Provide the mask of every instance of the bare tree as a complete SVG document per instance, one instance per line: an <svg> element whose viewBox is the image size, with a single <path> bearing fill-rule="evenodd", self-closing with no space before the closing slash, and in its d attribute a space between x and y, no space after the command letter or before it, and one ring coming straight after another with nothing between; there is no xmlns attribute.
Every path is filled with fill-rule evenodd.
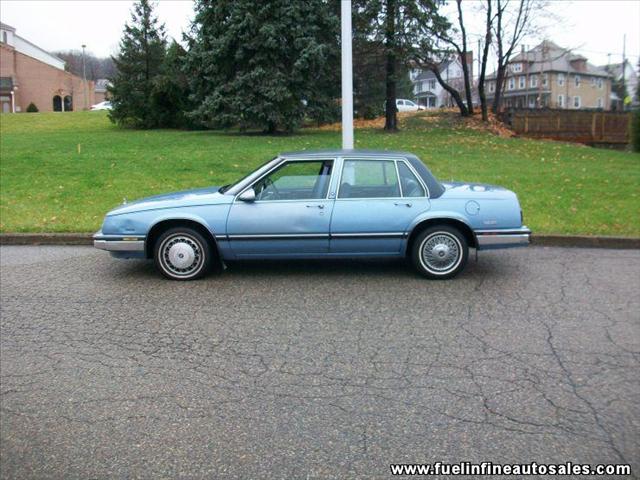
<svg viewBox="0 0 640 480"><path fill-rule="evenodd" d="M496 4L495 21L492 28L495 39L495 45L497 56L497 64L495 94L492 106L492 111L497 114L502 99L503 89L507 74L508 65L517 46L525 35L529 32L534 9L540 3L536 0L495 0Z"/></svg>
<svg viewBox="0 0 640 480"><path fill-rule="evenodd" d="M488 108L485 91L485 81L487 61L492 38L492 29L494 18L492 11L492 0L487 0L486 11L485 33L484 44L481 59L481 66L478 83L478 91L483 121L488 122Z"/></svg>
<svg viewBox="0 0 640 480"><path fill-rule="evenodd" d="M463 15L462 0L456 0L457 14L457 31L449 24L445 30L442 24L435 24L423 25L422 38L427 40L414 50L414 62L422 68L432 71L441 87L450 94L457 106L462 116L473 115L472 86L471 72L467 60L467 34ZM443 78L440 72L441 65L458 57L462 67L464 92L459 88Z"/></svg>
<svg viewBox="0 0 640 480"><path fill-rule="evenodd" d="M468 112L469 116L473 114L472 89L471 90L472 79L470 78L471 74L469 70L469 66L467 62L467 35L463 19L462 6L462 0L457 0L458 23L459 25L461 36L462 48L459 48L458 44L453 43L453 45L461 59L466 96Z"/></svg>

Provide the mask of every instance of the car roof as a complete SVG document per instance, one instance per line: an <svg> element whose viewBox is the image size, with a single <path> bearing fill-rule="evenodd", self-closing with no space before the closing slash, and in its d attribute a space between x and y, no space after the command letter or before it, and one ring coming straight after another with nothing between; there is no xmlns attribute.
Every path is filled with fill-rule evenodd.
<svg viewBox="0 0 640 480"><path fill-rule="evenodd" d="M359 149L329 149L327 150L308 150L285 152L281 153L279 156L284 158L293 157L299 158L302 157L315 158L324 156L329 157L343 156L344 157L364 156L371 157L387 157L418 158L413 154L408 152L398 151L375 150Z"/></svg>

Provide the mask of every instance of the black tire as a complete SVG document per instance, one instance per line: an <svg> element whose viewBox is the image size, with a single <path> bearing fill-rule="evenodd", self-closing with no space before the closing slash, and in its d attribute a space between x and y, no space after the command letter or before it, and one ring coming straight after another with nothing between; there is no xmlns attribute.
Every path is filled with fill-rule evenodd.
<svg viewBox="0 0 640 480"><path fill-rule="evenodd" d="M174 227L162 233L156 241L154 247L154 260L156 267L162 275L169 279L182 281L199 279L207 275L212 269L214 253L209 242L196 230L186 227Z"/></svg>
<svg viewBox="0 0 640 480"><path fill-rule="evenodd" d="M431 279L449 279L454 277L463 270L467 262L469 251L467 242L463 234L454 227L446 225L436 226L428 228L418 234L411 246L411 260L416 270L422 275Z"/></svg>

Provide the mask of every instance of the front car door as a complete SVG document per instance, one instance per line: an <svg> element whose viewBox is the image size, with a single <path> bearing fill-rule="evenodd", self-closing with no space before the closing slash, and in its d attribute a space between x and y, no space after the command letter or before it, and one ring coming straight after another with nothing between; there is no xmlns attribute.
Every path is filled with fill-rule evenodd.
<svg viewBox="0 0 640 480"><path fill-rule="evenodd" d="M332 212L333 200L327 197L334 163L334 159L303 160L287 159L254 182L236 197L231 207L227 221L227 236L234 254L240 258L291 256L304 256L327 253L329 248L329 226ZM248 189L254 189L255 201L243 201L238 198Z"/></svg>
<svg viewBox="0 0 640 480"><path fill-rule="evenodd" d="M396 255L401 253L403 240L406 236L408 227L416 216L430 208L427 189L408 163L404 159L348 158L343 161L337 197L334 205L331 226L330 253L335 254L364 255Z"/></svg>

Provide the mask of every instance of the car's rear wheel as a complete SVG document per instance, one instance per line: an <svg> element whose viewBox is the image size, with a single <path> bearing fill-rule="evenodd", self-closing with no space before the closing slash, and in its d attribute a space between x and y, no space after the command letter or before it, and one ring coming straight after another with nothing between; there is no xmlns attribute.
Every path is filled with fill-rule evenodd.
<svg viewBox="0 0 640 480"><path fill-rule="evenodd" d="M168 230L161 234L154 245L154 259L157 269L166 277L173 280L193 280L204 276L212 270L212 250L207 240L197 231L187 227L176 227Z"/></svg>
<svg viewBox="0 0 640 480"><path fill-rule="evenodd" d="M421 275L433 279L448 279L455 276L464 269L468 258L468 244L463 234L457 229L448 225L429 227L420 233L419 233L412 245L411 256L414 266Z"/></svg>

